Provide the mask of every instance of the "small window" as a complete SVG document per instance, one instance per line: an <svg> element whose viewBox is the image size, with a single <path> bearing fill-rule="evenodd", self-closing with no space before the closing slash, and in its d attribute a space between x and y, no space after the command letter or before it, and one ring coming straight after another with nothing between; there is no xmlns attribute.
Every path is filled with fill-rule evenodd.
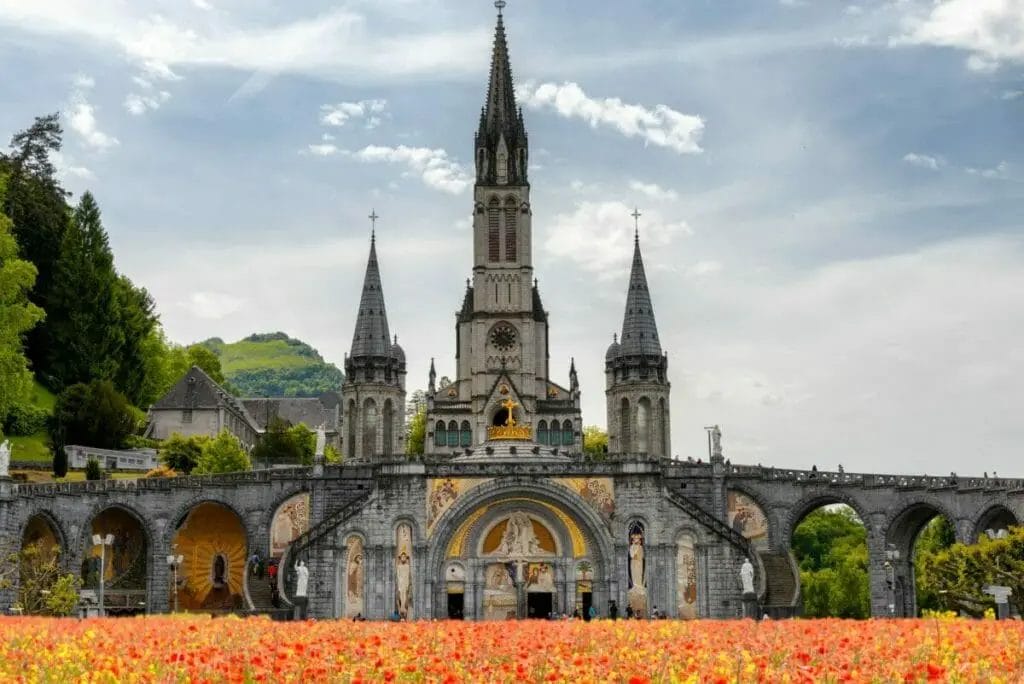
<svg viewBox="0 0 1024 684"><path fill-rule="evenodd" d="M454 421L450 421L448 425L447 444L450 447L457 447L459 444L459 429L458 424Z"/></svg>
<svg viewBox="0 0 1024 684"><path fill-rule="evenodd" d="M467 420L461 423L460 438L460 445L463 447L470 447L472 440L472 432L470 424Z"/></svg>
<svg viewBox="0 0 1024 684"><path fill-rule="evenodd" d="M193 418L193 413L192 409L184 409L182 412L182 423L191 423Z"/></svg>
<svg viewBox="0 0 1024 684"><path fill-rule="evenodd" d="M538 444L544 445L548 445L548 426L547 421L542 420L538 423L537 434L537 440Z"/></svg>
<svg viewBox="0 0 1024 684"><path fill-rule="evenodd" d="M447 440L445 423L442 421L438 421L435 427L434 438L434 442L435 446L445 446Z"/></svg>

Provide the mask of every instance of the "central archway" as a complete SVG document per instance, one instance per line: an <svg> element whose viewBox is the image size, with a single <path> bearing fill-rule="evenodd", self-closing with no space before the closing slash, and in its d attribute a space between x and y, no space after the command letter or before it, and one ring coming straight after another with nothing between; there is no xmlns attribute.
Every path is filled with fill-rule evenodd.
<svg viewBox="0 0 1024 684"><path fill-rule="evenodd" d="M601 516L571 489L546 481L520 482L493 480L469 490L438 519L426 564L432 585L430 613L435 617L490 619L545 617L550 613L581 614L593 604L599 613L611 597L610 589L613 554L611 536Z"/></svg>

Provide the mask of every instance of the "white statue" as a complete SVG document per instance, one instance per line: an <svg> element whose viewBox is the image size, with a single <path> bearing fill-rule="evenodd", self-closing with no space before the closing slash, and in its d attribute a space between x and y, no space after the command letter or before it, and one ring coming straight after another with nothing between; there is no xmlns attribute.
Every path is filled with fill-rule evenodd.
<svg viewBox="0 0 1024 684"><path fill-rule="evenodd" d="M634 589L644 590L646 588L644 574L644 556L643 535L639 533L635 533L630 536L629 554L630 562L630 577Z"/></svg>
<svg viewBox="0 0 1024 684"><path fill-rule="evenodd" d="M296 590L296 598L307 598L309 572L303 561L300 560L294 567L297 575Z"/></svg>
<svg viewBox="0 0 1024 684"><path fill-rule="evenodd" d="M711 430L712 444L712 455L718 457L722 456L721 439L721 431L718 425L714 425Z"/></svg>
<svg viewBox="0 0 1024 684"><path fill-rule="evenodd" d="M744 594L753 594L755 591L753 582L754 578L754 568L749 558L746 558L740 569L740 577Z"/></svg>
<svg viewBox="0 0 1024 684"><path fill-rule="evenodd" d="M515 556L535 555L541 547L533 529L533 522L525 512L518 511L512 513L508 520L500 548L501 552L506 555Z"/></svg>
<svg viewBox="0 0 1024 684"><path fill-rule="evenodd" d="M9 440L5 440L0 446L0 478L4 478L9 477L9 472L11 448Z"/></svg>
<svg viewBox="0 0 1024 684"><path fill-rule="evenodd" d="M326 438L326 432L322 423L321 426L317 428L316 434L317 436L314 457L315 460L322 460L325 454Z"/></svg>

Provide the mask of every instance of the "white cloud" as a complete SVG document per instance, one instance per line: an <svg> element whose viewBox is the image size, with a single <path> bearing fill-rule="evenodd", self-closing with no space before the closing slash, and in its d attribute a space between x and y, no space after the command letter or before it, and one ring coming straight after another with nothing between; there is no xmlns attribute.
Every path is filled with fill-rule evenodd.
<svg viewBox="0 0 1024 684"><path fill-rule="evenodd" d="M1006 161L1001 161L994 168L982 169L970 167L965 169L967 173L989 179L1008 179L1009 165Z"/></svg>
<svg viewBox="0 0 1024 684"><path fill-rule="evenodd" d="M473 180L460 164L452 160L444 149L433 149L422 147L409 147L402 145L394 147L371 145L351 154L354 158L366 162L382 162L404 164L410 172L419 175L424 184L432 188L453 194L460 194L468 188Z"/></svg>
<svg viewBox="0 0 1024 684"><path fill-rule="evenodd" d="M83 88L78 87L71 93L71 100L67 115L68 124L74 131L80 135L85 145L94 149L102 151L118 145L120 141L115 137L99 130L95 114L96 110L94 106L87 101ZM78 77L75 82L88 82L90 89L94 83L90 77Z"/></svg>
<svg viewBox="0 0 1024 684"><path fill-rule="evenodd" d="M555 216L544 244L545 251L553 256L569 259L585 270L596 274L600 279L617 278L629 264L632 256L634 224L632 215L634 208L619 201L580 201L571 213L560 213ZM684 222L667 222L657 211L649 210L643 213L641 225L641 245L650 261L655 250L669 244L678 235L685 235L693 233Z"/></svg>
<svg viewBox="0 0 1024 684"><path fill-rule="evenodd" d="M593 128L600 126L613 128L627 137L641 137L648 144L671 149L681 154L699 154L702 150L699 143L704 129L704 120L699 116L684 114L662 104L649 108L640 105L623 103L619 98L594 99L588 96L577 83L566 82L560 85L553 83L544 83L537 86L528 83L517 89L517 96L521 102L534 109L551 109L564 118L578 118L584 120Z"/></svg>
<svg viewBox="0 0 1024 684"><path fill-rule="evenodd" d="M75 88L82 90L92 89L95 85L95 80L90 76L82 74L75 75L74 81L73 81Z"/></svg>
<svg viewBox="0 0 1024 684"><path fill-rule="evenodd" d="M57 175L63 180L74 178L89 180L95 178L94 174L89 168L75 164L70 157L59 151L51 151L49 155L57 171Z"/></svg>
<svg viewBox="0 0 1024 684"><path fill-rule="evenodd" d="M1024 0L934 0L926 14L913 14L905 19L904 34L892 40L894 44L928 45L954 48L971 52L967 64L970 69L983 72L995 70L1002 62L1024 62Z"/></svg>
<svg viewBox="0 0 1024 684"><path fill-rule="evenodd" d="M196 7L200 9L205 11L209 11L214 9L213 5L206 0L192 0L192 4Z"/></svg>
<svg viewBox="0 0 1024 684"><path fill-rule="evenodd" d="M636 180L631 180L628 186L633 190L639 192L652 199L659 200L674 200L678 199L678 193L670 189L665 189L654 183L646 183Z"/></svg>
<svg viewBox="0 0 1024 684"><path fill-rule="evenodd" d="M148 59L142 62L141 68L144 74L152 80L177 81L182 80L182 77L172 70L169 65L160 60L154 59Z"/></svg>
<svg viewBox="0 0 1024 684"><path fill-rule="evenodd" d="M169 91L160 91L152 95L133 93L128 94L123 103L126 110L133 115L140 115L148 111L156 110L171 97Z"/></svg>
<svg viewBox="0 0 1024 684"><path fill-rule="evenodd" d="M911 152L903 156L903 161L911 165L931 170L937 170L945 165L945 160L940 157Z"/></svg>
<svg viewBox="0 0 1024 684"><path fill-rule="evenodd" d="M330 156L339 153L341 150L336 145L329 143L325 143L321 144L310 144L307 148L308 152L316 156Z"/></svg>
<svg viewBox="0 0 1024 684"><path fill-rule="evenodd" d="M1024 90L1006 90L1001 95L1001 99L1009 101L1024 97Z"/></svg>
<svg viewBox="0 0 1024 684"><path fill-rule="evenodd" d="M219 320L239 310L245 304L245 300L226 293L208 291L194 292L187 300L179 301L179 306L199 318L209 320Z"/></svg>
<svg viewBox="0 0 1024 684"><path fill-rule="evenodd" d="M382 99L372 99L355 102L342 102L334 104L325 104L321 106L320 122L325 125L336 126L343 126L351 120L358 119L364 119L366 128L371 129L376 127L381 121L380 117L375 115L385 113L387 106L387 101Z"/></svg>

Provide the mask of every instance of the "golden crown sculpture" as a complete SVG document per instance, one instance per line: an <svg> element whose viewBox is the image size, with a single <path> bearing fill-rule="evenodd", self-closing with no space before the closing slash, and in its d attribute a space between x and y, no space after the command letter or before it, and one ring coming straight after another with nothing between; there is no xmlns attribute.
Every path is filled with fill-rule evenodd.
<svg viewBox="0 0 1024 684"><path fill-rule="evenodd" d="M518 425L513 413L513 409L519 405L509 397L501 404L507 411L507 417L504 425L496 426L489 426L487 429L488 440L531 440L532 436L532 428L528 425Z"/></svg>

